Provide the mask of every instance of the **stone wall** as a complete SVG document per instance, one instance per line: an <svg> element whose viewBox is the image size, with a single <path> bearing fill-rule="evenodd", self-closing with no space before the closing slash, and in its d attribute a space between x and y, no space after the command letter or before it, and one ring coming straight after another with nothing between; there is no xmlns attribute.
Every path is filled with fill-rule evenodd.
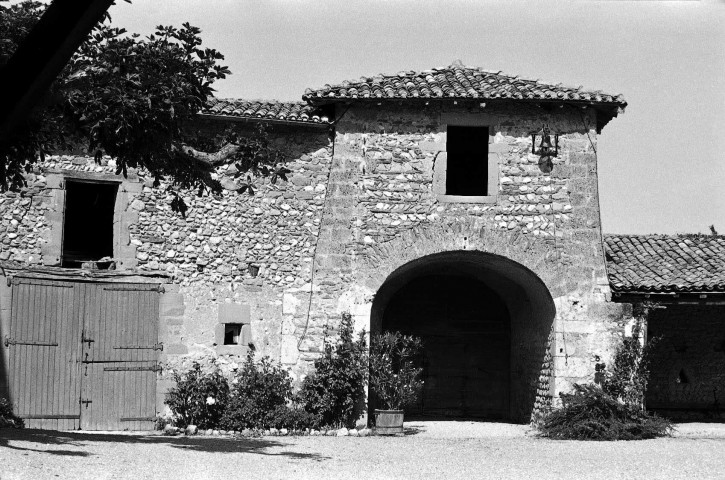
<svg viewBox="0 0 725 480"><path fill-rule="evenodd" d="M647 394L647 406L676 419L725 419L725 305L669 305L665 308L652 310L648 319L648 337L658 339L652 351L650 383Z"/></svg>
<svg viewBox="0 0 725 480"><path fill-rule="evenodd" d="M189 208L185 217L171 210L167 184L155 189L145 172L130 172L123 211L128 234L117 248L133 253L133 269L167 271L175 287L162 296L160 336L166 347L163 360L167 369L186 368L194 361L215 362L228 372L239 364L247 348L225 349L217 345L220 322L230 316L251 327L251 341L261 353L280 360L300 381L320 351L325 332L334 332L343 311L351 312L358 328L370 329L370 313L374 295L392 272L411 261L440 252L477 251L498 255L523 265L544 282L557 308L553 325L521 325L521 344L512 346L522 368L542 372L529 378L527 402L543 408L574 382L593 379L595 354L607 360L621 330L622 306L610 303L602 253L597 185L595 113L567 107L544 110L534 106L486 107L390 104L370 104L339 111L334 142L329 141L328 130L304 126L275 128L272 137L288 158L289 182L257 181L255 196L235 193L232 165L216 172L226 189L220 197L181 192ZM107 178L113 177L114 161L105 158L99 166L84 157L55 157L29 175L28 193L0 195L0 259L30 264L49 263L43 250L62 225L61 185L48 182L49 171L61 176L76 171ZM445 124L458 122L490 125L489 151L495 161L498 189L485 203L441 202L436 185L436 163L445 157ZM531 134L545 123L560 134L560 154L551 174L540 173L537 156L531 154ZM227 127L223 124L203 123L200 129L209 134ZM238 124L242 133L250 126Z"/></svg>
<svg viewBox="0 0 725 480"><path fill-rule="evenodd" d="M546 406L559 392L569 390L572 383L593 379L595 355L608 360L622 330L621 317L623 307L610 303L601 245L595 149L594 114L566 108L547 113L533 107L470 109L428 106L420 109L398 105L394 107L371 105L350 108L338 123L327 204L317 252L314 287L321 289L313 298L309 322L305 312L291 308L285 312L285 322L291 322L294 339L308 332L300 347L300 360L317 341L310 337L311 329L318 331L332 323L342 309L351 311L359 326L368 328L372 298L388 276L396 269L409 262L434 253L464 250L489 252L509 258L531 269L545 282L556 302L557 316L553 331L530 332L536 340L527 342L520 354L539 365L545 373L529 385L534 391L549 388L547 398L536 401ZM499 191L494 204L439 203L434 190L435 144L445 140L443 119L458 116L465 122L472 117L486 117L492 138L489 150L499 156ZM550 175L541 173L531 149L530 132L540 129L546 121L560 136L561 152ZM288 304L306 304L305 295L293 294ZM544 379L547 371L554 371L555 381ZM297 357L283 359L291 364Z"/></svg>
<svg viewBox="0 0 725 480"><path fill-rule="evenodd" d="M252 342L260 354L279 359L283 291L309 288L312 257L316 246L331 156L331 147L327 128L272 128L271 141L287 160L288 181L279 180L273 185L268 178L255 179L255 195L235 192L233 165L221 167L216 174L225 188L220 196L198 195L190 191L180 192L188 207L185 217L172 211L167 182L154 189L152 177L143 171L129 170L128 179L115 175L115 161L104 157L99 164L86 156L66 155L50 157L27 176L28 188L22 193L7 192L0 196L0 259L13 265L59 266L63 219L63 179L69 177L118 182L121 209L114 218L115 225L123 224L123 235L117 235L114 252L134 252L131 260L117 261L117 268L132 273L136 271L163 271L172 279L161 299L159 335L165 346L162 361L166 368L162 388L172 369L188 367L194 360L206 364L215 361L226 372L233 370L246 356L247 346L234 347L219 345L220 327L225 321L246 324L244 340ZM202 126L209 133L221 131L229 125L208 123ZM236 125L240 133L249 133L254 125Z"/></svg>

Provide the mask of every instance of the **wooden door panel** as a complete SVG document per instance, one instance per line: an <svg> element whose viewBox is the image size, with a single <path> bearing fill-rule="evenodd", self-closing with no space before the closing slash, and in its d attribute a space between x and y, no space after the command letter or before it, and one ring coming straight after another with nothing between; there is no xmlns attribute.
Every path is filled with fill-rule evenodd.
<svg viewBox="0 0 725 480"><path fill-rule="evenodd" d="M15 278L13 282L10 331L4 340L9 351L10 396L17 414L26 419L26 425L31 428L68 429L78 428L80 384L79 374L80 326L74 284L70 282Z"/></svg>
<svg viewBox="0 0 725 480"><path fill-rule="evenodd" d="M86 429L137 430L152 429L155 413L156 378L158 353L158 290L156 286L128 284L97 284L90 300L86 303L85 331L91 341L84 344L89 376L84 378L83 398L86 403L83 409L81 427Z"/></svg>

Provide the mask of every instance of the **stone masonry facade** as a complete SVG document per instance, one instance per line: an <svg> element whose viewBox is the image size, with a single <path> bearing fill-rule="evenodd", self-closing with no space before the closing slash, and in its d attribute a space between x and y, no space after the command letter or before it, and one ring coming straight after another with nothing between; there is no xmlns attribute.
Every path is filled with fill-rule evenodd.
<svg viewBox="0 0 725 480"><path fill-rule="evenodd" d="M99 165L86 156L52 156L29 173L25 192L0 194L0 261L17 268L58 266L62 226L64 177L120 183L115 215L114 255L119 271L164 273L165 292L161 297L159 340L164 343L159 388L159 407L173 370L188 368L193 361L218 365L228 374L241 364L251 342L259 353L280 361L299 383L322 350L325 335L333 333L343 311L352 313L357 328L371 330L371 309L376 293L393 271L425 256L449 252L485 252L524 266L546 285L557 314L548 324L522 326L513 347L522 359L522 368L539 372L527 381L529 404L515 420L548 406L574 383L593 380L597 359L609 363L629 313L627 306L611 302L603 255L597 184L597 111L567 104L548 109L531 103L510 101L487 105L476 102L393 102L337 104L333 124L312 126L300 122L272 125L271 138L286 158L289 182L255 179L255 195L237 192L233 166L221 166L216 172L225 189L218 197L181 191L189 208L185 216L172 211L166 184L153 188L153 179L143 171L130 171L127 180L116 176L114 160L104 157ZM493 165L493 190L483 201L463 202L443 198L440 183L445 171L447 125L484 125L489 127L489 165ZM551 173L541 173L530 136L544 124L559 135L559 153ZM243 133L252 129L255 123L218 120L199 120L206 132L221 131L231 125ZM243 323L242 346L222 346L223 323Z"/></svg>

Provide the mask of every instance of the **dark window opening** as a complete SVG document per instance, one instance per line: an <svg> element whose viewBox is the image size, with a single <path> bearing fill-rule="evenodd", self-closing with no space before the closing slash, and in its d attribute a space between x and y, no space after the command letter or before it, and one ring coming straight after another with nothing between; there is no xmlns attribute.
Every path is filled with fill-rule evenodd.
<svg viewBox="0 0 725 480"><path fill-rule="evenodd" d="M684 384L685 384L689 383L689 379L684 370L682 368L678 374L677 383Z"/></svg>
<svg viewBox="0 0 725 480"><path fill-rule="evenodd" d="M488 196L488 151L489 131L488 127L473 127L453 126L449 125L447 129L446 150L447 154L446 183L446 195L475 196Z"/></svg>
<svg viewBox="0 0 725 480"><path fill-rule="evenodd" d="M113 225L116 196L118 187L116 184L67 181L66 186L62 254L62 266L69 268L80 268L85 262L95 262L98 268L108 268L112 265L113 249Z"/></svg>
<svg viewBox="0 0 725 480"><path fill-rule="evenodd" d="M242 324L225 324L224 345L240 345L240 341L242 328Z"/></svg>

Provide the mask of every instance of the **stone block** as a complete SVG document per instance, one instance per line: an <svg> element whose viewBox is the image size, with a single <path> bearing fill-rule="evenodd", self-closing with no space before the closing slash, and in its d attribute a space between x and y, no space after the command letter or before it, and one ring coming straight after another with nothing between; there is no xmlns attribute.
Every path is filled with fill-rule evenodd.
<svg viewBox="0 0 725 480"><path fill-rule="evenodd" d="M425 141L418 144L419 148L423 151L440 152L446 151L446 142L435 142Z"/></svg>
<svg viewBox="0 0 725 480"><path fill-rule="evenodd" d="M511 150L510 149L509 145L505 143L492 143L494 144L489 144L489 153L507 153Z"/></svg>
<svg viewBox="0 0 725 480"><path fill-rule="evenodd" d="M63 181L63 176L59 174L48 174L46 177L46 188L53 189L61 189Z"/></svg>
<svg viewBox="0 0 725 480"><path fill-rule="evenodd" d="M296 296L290 293L284 293L282 302L283 302L282 306L283 314L295 315L297 308L301 302Z"/></svg>
<svg viewBox="0 0 725 480"><path fill-rule="evenodd" d="M287 365L291 365L296 364L299 357L299 351L297 345L298 340L295 336L289 335L282 335L280 358L281 363Z"/></svg>
<svg viewBox="0 0 725 480"><path fill-rule="evenodd" d="M172 344L164 347L164 352L168 355L182 355L188 353L188 346L181 344Z"/></svg>
<svg viewBox="0 0 725 480"><path fill-rule="evenodd" d="M161 318L170 317L183 317L185 309L184 304L184 295L177 293L166 293L161 296L160 303L160 314Z"/></svg>
<svg viewBox="0 0 725 480"><path fill-rule="evenodd" d="M184 321L184 317L165 317L164 321L165 321L166 325L172 326L176 326L183 325Z"/></svg>
<svg viewBox="0 0 725 480"><path fill-rule="evenodd" d="M283 320L282 325L281 331L283 335L293 335L295 331L295 327L294 323L290 318Z"/></svg>
<svg viewBox="0 0 725 480"><path fill-rule="evenodd" d="M232 355L241 357L245 357L249 351L249 347L246 345L217 345L215 348L217 355Z"/></svg>
<svg viewBox="0 0 725 480"><path fill-rule="evenodd" d="M240 343L245 346L249 346L248 345L253 343L252 338L252 334L251 325L247 324L246 324L242 326L240 338Z"/></svg>
<svg viewBox="0 0 725 480"><path fill-rule="evenodd" d="M218 322L223 324L234 323L249 324L251 320L251 310L249 305L233 303L224 303L219 305L218 318Z"/></svg>

